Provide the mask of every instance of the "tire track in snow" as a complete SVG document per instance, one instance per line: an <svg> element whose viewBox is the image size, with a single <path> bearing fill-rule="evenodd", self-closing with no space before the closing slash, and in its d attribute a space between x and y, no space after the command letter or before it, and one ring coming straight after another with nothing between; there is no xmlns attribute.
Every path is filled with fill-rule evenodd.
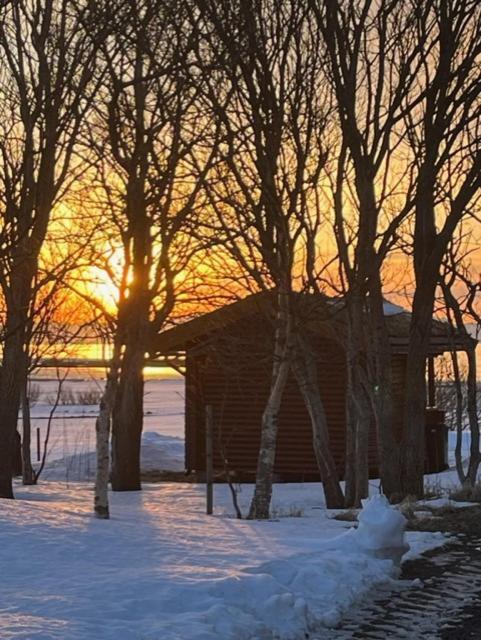
<svg viewBox="0 0 481 640"><path fill-rule="evenodd" d="M427 557L405 563L401 577L405 582L400 582L399 589L388 592L377 592L374 600L354 610L344 618L340 628L311 635L313 640L481 640L481 539L464 535L454 544L432 553ZM411 586L416 577L421 579L419 586Z"/></svg>

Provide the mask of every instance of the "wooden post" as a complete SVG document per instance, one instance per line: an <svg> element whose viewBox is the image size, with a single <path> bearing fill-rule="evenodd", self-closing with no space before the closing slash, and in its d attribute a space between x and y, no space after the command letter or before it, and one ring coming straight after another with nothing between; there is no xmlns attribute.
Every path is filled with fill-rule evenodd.
<svg viewBox="0 0 481 640"><path fill-rule="evenodd" d="M206 512L209 516L213 514L213 409L211 405L206 405L206 443L205 441L206 448Z"/></svg>
<svg viewBox="0 0 481 640"><path fill-rule="evenodd" d="M40 444L40 429L38 426L36 430L37 448L37 461L40 461L41 459Z"/></svg>
<svg viewBox="0 0 481 640"><path fill-rule="evenodd" d="M434 356L429 356L428 359L428 407L436 407L435 381Z"/></svg>

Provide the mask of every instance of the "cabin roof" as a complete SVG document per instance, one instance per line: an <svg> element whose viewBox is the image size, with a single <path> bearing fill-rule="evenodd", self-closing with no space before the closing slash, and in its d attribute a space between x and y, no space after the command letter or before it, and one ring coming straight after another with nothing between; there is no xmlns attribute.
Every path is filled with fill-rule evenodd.
<svg viewBox="0 0 481 640"><path fill-rule="evenodd" d="M198 342L215 332L219 331L240 320L261 314L273 319L275 306L275 291L271 290L253 294L215 310L204 314L166 330L154 337L151 354L166 354L185 350L189 344ZM321 294L305 294L297 293L296 314L310 331L329 337L339 342L343 343L344 307L341 298L331 298ZM410 312L386 300L384 306L386 321L392 347L394 353L407 353L411 316ZM429 351L430 355L437 355L450 350L464 350L478 343L474 338L466 337L459 332L452 334L448 323L433 318Z"/></svg>

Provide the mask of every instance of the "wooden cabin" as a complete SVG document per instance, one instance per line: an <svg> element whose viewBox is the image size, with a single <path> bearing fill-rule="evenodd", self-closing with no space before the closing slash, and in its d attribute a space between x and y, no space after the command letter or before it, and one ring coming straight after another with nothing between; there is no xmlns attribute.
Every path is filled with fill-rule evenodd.
<svg viewBox="0 0 481 640"><path fill-rule="evenodd" d="M157 354L178 356L181 352L185 354L185 468L201 475L205 470L205 424L206 406L212 406L214 418L214 468L219 475L229 472L246 481L255 477L260 437L262 415L268 395L272 364L272 349L275 324L273 293L256 294L163 332L156 337L154 348ZM299 296L296 305L297 318L307 332L318 363L318 377L321 396L327 416L331 449L341 478L345 467L346 398L347 379L342 306L321 296ZM319 480L319 474L313 450L311 423L295 379L290 375L281 405L275 468L276 479L284 481ZM444 425L444 414L435 407L433 359L454 346L445 323L434 320L429 352L429 374L426 416L426 472L442 471L447 465L447 431ZM393 378L395 402L399 408L397 430L400 436L410 314L401 308L387 303L386 321L389 329L393 358ZM378 476L375 430L373 425L369 457L371 478ZM454 348L466 348L457 341Z"/></svg>

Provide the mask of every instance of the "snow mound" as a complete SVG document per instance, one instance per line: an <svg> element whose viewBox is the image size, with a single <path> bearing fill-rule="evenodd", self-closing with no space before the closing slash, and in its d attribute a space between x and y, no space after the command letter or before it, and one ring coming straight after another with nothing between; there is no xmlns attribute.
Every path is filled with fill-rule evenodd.
<svg viewBox="0 0 481 640"><path fill-rule="evenodd" d="M391 506L384 495L376 495L362 502L363 508L358 517L359 526L356 532L356 542L361 548L378 557L387 557L399 563L403 555L410 549L405 540L405 530L407 522L403 514Z"/></svg>
<svg viewBox="0 0 481 640"><path fill-rule="evenodd" d="M396 315L399 314L408 312L402 307L386 300L384 300L383 305L384 316L389 316Z"/></svg>
<svg viewBox="0 0 481 640"><path fill-rule="evenodd" d="M352 529L322 544L317 552L293 555L248 569L238 575L217 581L208 591L205 602L206 610L190 617L191 635L185 636L197 640L249 640L253 638L266 638L280 640L297 640L321 629L338 627L345 613L372 589L391 586L399 571L397 565L399 547L405 551L409 548L404 539L405 518L380 495L364 502L358 530ZM173 619L164 638L170 640L184 637Z"/></svg>
<svg viewBox="0 0 481 640"><path fill-rule="evenodd" d="M141 471L182 471L184 467L184 441L180 438L164 435L154 432L144 432L142 436L141 449ZM94 481L96 469L96 451L81 451L47 462L42 475L44 479L53 480L62 480L83 482Z"/></svg>
<svg viewBox="0 0 481 640"><path fill-rule="evenodd" d="M352 542L352 536L342 535L332 540L320 553L299 554L284 560L273 561L251 571L267 586L271 583L277 586L276 592L266 588L264 599L253 600L249 609L244 602L243 609L252 610L266 627L274 631L273 637L285 640L300 637L322 627L334 627L338 626L344 614L372 588L390 584L397 575L395 565L391 560L377 558L365 553Z"/></svg>
<svg viewBox="0 0 481 640"><path fill-rule="evenodd" d="M141 455L141 469L144 471L157 470L180 471L184 470L184 440L180 438L164 435L154 432L144 432L142 436Z"/></svg>

